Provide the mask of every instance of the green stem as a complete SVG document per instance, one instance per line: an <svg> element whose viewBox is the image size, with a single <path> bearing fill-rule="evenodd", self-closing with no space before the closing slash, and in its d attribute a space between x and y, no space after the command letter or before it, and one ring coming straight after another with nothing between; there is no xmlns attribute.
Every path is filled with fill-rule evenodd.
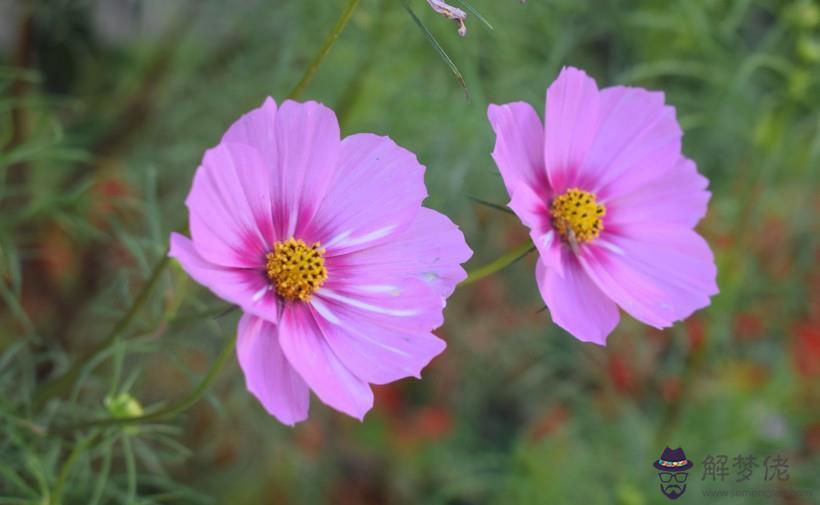
<svg viewBox="0 0 820 505"><path fill-rule="evenodd" d="M705 342L696 348L689 350L683 370L680 375L681 379L681 389L674 401L668 403L662 415L657 429L655 433L654 443L656 447L660 444L666 444L677 425L684 406L687 405L691 395L692 384L698 376L706 355L706 344Z"/></svg>
<svg viewBox="0 0 820 505"><path fill-rule="evenodd" d="M529 241L528 241L508 253L489 263L469 273L467 278L460 283L458 287L466 286L497 272L507 267L516 262L535 250L535 246Z"/></svg>
<svg viewBox="0 0 820 505"><path fill-rule="evenodd" d="M233 353L236 343L236 335L227 341L213 364L197 387L182 400L152 413L133 417L115 417L100 419L78 424L64 429L58 429L57 432L68 432L85 429L118 426L157 421L173 417L185 411L197 403L205 394Z"/></svg>
<svg viewBox="0 0 820 505"><path fill-rule="evenodd" d="M97 436L97 432L91 434L77 443L66 461L62 466L59 473L54 490L51 494L51 498L48 503L52 505L61 505L64 491L70 472L76 463L79 457Z"/></svg>
<svg viewBox="0 0 820 505"><path fill-rule="evenodd" d="M336 41L346 26L360 0L348 0L347 4L333 29L327 35L322 46L307 69L302 78L288 96L288 98L295 99L299 98L305 89L312 80L318 69L334 45Z"/></svg>
<svg viewBox="0 0 820 505"><path fill-rule="evenodd" d="M83 356L64 374L43 384L34 395L34 407L37 411L49 400L64 393L71 388L81 374L86 363L113 345L131 324L150 297L151 292L158 282L170 261L167 249L160 260L156 263L148 280L128 310L105 338Z"/></svg>

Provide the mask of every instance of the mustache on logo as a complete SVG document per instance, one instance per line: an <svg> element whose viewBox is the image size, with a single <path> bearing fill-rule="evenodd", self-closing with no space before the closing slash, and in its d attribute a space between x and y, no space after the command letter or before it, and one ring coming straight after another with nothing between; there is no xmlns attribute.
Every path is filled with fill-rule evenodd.
<svg viewBox="0 0 820 505"><path fill-rule="evenodd" d="M665 486L661 484L661 490L663 494L669 498L674 500L681 496L685 491L686 485L682 486L675 484L669 484Z"/></svg>

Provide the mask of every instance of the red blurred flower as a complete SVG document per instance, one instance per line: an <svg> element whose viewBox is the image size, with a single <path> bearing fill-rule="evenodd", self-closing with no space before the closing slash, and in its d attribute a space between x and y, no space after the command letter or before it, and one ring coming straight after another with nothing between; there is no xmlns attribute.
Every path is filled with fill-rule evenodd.
<svg viewBox="0 0 820 505"><path fill-rule="evenodd" d="M564 425L570 419L569 411L561 405L557 405L552 407L546 411L539 417L535 420L530 429L530 438L534 441L539 441L552 434Z"/></svg>
<svg viewBox="0 0 820 505"><path fill-rule="evenodd" d="M695 316L685 321L684 324L687 330L687 334L689 338L690 346L690 352L695 352L700 350L704 344L707 336L705 326L701 318Z"/></svg>
<svg viewBox="0 0 820 505"><path fill-rule="evenodd" d="M637 376L635 368L630 364L630 360L625 358L617 353L610 353L608 361L608 374L612 382L617 390L623 393L631 394L635 392L638 386Z"/></svg>
<svg viewBox="0 0 820 505"><path fill-rule="evenodd" d="M89 220L95 225L100 227L111 223L112 216L122 212L124 208L123 203L124 199L134 196L134 190L127 182L117 175L109 174L111 175L105 175L95 181L90 191L90 197Z"/></svg>
<svg viewBox="0 0 820 505"><path fill-rule="evenodd" d="M799 374L806 378L815 378L820 376L820 325L807 322L798 326L792 344L792 352L794 365Z"/></svg>

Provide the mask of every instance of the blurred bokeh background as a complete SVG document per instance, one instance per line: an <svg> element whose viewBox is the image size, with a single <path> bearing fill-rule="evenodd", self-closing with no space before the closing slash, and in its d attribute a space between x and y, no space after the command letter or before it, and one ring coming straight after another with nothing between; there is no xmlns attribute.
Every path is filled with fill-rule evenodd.
<svg viewBox="0 0 820 505"><path fill-rule="evenodd" d="M344 7L343 0L173 0L0 0L0 504L464 504L664 504L652 463L666 446L682 447L695 463L683 503L820 503L820 280L818 238L820 143L820 3L811 0L469 0L492 29L471 13L467 38L458 38L455 25L431 12L424 0L407 1L463 74L466 92L399 0L360 0L349 25L303 95L336 108L344 133L385 133L416 153L427 167L428 205L446 213L461 226L476 255L467 268L478 267L527 241L527 231L514 217L469 199L506 204L507 196L490 155L495 140L486 117L486 105L524 99L542 109L545 89L563 65L583 67L603 85L629 84L665 91L685 131L684 151L711 181L711 211L698 228L716 251L721 292L711 306L667 331L654 331L624 316L605 349L579 342L552 324L535 287L533 256L454 294L441 335L449 348L416 380L376 388L376 406L361 423L330 410L314 398L310 420L290 429L271 419L248 393L233 356L200 402L169 420L125 427L61 429L87 419L153 411L186 397L202 379L235 329L237 314L171 264L129 326L103 352L91 353L117 325L165 252L169 231L184 229L187 217L183 201L203 151L214 144L234 119L270 95L281 101L295 86ZM729 457L726 481L701 480L707 455ZM764 458L787 456L789 480L765 481ZM758 458L751 481L739 483L731 461L739 454ZM73 369L72 382L42 402L43 385ZM703 497L703 490L768 491L759 497Z"/></svg>

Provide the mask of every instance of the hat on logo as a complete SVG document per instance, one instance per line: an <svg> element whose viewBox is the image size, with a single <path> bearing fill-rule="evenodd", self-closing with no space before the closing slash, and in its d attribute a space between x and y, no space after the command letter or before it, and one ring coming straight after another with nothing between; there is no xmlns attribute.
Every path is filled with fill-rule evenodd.
<svg viewBox="0 0 820 505"><path fill-rule="evenodd" d="M682 448L671 449L668 446L663 452L660 459L656 460L654 463L654 467L660 470L668 472L679 472L686 471L693 467L692 461L688 461Z"/></svg>

